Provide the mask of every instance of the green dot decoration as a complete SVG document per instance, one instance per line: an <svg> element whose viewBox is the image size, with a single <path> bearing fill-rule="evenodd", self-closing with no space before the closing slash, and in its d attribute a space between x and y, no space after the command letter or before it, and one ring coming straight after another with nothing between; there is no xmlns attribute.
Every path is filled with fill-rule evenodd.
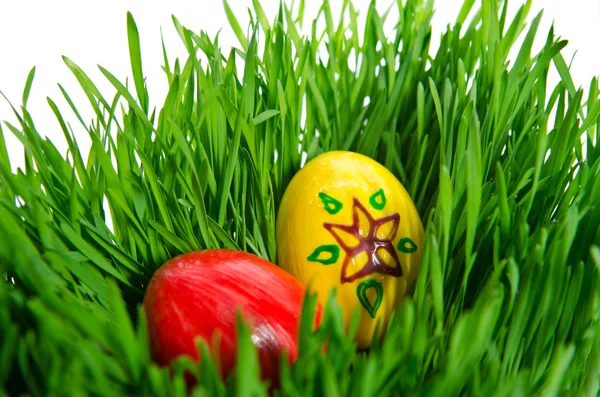
<svg viewBox="0 0 600 397"><path fill-rule="evenodd" d="M316 248L310 256L307 257L308 261L320 263L324 265L330 265L336 263L339 258L340 254L340 247L334 244L330 244L328 245L322 245Z"/></svg>
<svg viewBox="0 0 600 397"><path fill-rule="evenodd" d="M415 252L418 248L416 244L409 238L403 238L401 239L400 239L397 245L398 252L399 251L405 253L411 253Z"/></svg>
<svg viewBox="0 0 600 397"><path fill-rule="evenodd" d="M361 304L369 314L371 318L375 318L377 312L382 302L383 298L383 287L381 283L376 280L370 279L362 282L358 285L357 290L357 296ZM373 301L369 300L366 292L372 288L375 289L376 296Z"/></svg>
<svg viewBox="0 0 600 397"><path fill-rule="evenodd" d="M337 214L343 207L343 204L338 200L329 195L325 193L321 192L317 194L319 198L320 198L324 205L325 210L330 214L333 215Z"/></svg>
<svg viewBox="0 0 600 397"><path fill-rule="evenodd" d="M379 189L377 192L370 197L369 201L372 207L377 210L381 210L385 207L386 203L386 197L384 193L383 189Z"/></svg>

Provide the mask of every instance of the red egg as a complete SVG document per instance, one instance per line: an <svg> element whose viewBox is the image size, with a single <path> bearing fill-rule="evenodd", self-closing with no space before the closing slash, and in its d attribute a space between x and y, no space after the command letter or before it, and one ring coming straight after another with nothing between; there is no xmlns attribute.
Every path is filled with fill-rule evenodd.
<svg viewBox="0 0 600 397"><path fill-rule="evenodd" d="M262 378L276 380L282 351L287 350L290 362L294 361L297 355L299 321L305 289L293 276L277 266L256 256L243 252L221 249L192 252L173 258L155 272L146 291L143 304L147 319L153 360L161 365L167 365L176 357L186 355L199 359L194 339L200 336L210 348L215 331L220 332L219 359L222 373L226 377L235 364L236 350L236 313L240 309L244 319L252 328L252 341L258 349ZM320 322L321 308L316 307L315 326Z"/></svg>

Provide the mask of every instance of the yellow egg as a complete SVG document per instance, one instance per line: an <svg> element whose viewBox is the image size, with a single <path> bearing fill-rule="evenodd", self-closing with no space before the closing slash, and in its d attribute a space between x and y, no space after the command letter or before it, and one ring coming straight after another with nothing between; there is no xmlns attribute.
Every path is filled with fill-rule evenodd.
<svg viewBox="0 0 600 397"><path fill-rule="evenodd" d="M320 302L324 305L335 288L337 300L343 310L347 327L355 309L360 310L360 322L357 339L360 348L370 346L378 321L380 331L385 328L392 312L413 289L418 273L422 255L424 234L421 220L409 194L391 172L374 160L356 153L336 151L323 154L308 162L291 181L282 199L277 218L276 231L278 263L312 291L317 293Z"/></svg>

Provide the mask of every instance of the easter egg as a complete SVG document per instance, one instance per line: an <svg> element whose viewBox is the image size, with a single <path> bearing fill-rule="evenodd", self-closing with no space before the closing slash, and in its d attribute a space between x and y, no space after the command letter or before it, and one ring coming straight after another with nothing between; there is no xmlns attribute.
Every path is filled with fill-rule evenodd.
<svg viewBox="0 0 600 397"><path fill-rule="evenodd" d="M342 308L347 326L355 310L360 311L360 323L357 336L358 347L368 348L379 323L379 333L386 326L391 314L412 290L418 275L422 255L424 232L420 217L407 191L392 173L376 161L356 153L335 151L323 154L308 162L292 179L283 196L277 216L276 233L278 264L288 271L312 291L316 292L321 303L325 304L335 288L337 301Z"/></svg>
<svg viewBox="0 0 600 397"><path fill-rule="evenodd" d="M281 353L286 350L291 363L296 359L297 351L299 322L305 291L304 287L288 273L279 267L254 255L231 250L219 249L191 252L171 259L155 272L146 290L143 305L148 324L151 356L159 365L168 365L178 356L186 355L198 360L195 338L200 338L218 355L222 374L226 377L234 366L236 355L236 318L238 309L252 330L251 340L257 347L263 379L277 379ZM321 308L317 306L315 316L315 327L320 320ZM212 344L217 339L219 346Z"/></svg>

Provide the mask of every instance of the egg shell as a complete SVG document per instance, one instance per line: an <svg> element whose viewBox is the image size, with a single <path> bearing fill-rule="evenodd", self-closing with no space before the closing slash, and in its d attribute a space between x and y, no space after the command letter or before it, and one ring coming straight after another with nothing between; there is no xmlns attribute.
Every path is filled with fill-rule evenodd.
<svg viewBox="0 0 600 397"><path fill-rule="evenodd" d="M325 304L335 288L337 300L343 310L347 327L355 309L360 311L360 323L357 336L358 347L367 348L371 342L378 323L380 333L386 326L391 314L412 290L418 275L422 254L424 234L422 222L410 196L395 176L383 166L370 158L356 153L333 151L320 155L307 163L293 178L283 196L277 216L276 231L278 265L287 270L312 291L316 292L321 303Z"/></svg>
<svg viewBox="0 0 600 397"><path fill-rule="evenodd" d="M305 291L304 287L288 273L277 266L254 255L237 251L221 249L191 252L171 259L155 272L146 290L143 304L148 324L152 359L160 365L169 365L177 356L186 355L199 359L194 339L200 337L210 347L214 332L220 332L219 358L222 374L227 377L235 363L236 351L236 314L240 309L244 319L252 328L252 342L256 345L260 360L262 377L266 379L277 379L280 357L283 350L287 350L291 363L295 360L297 353L299 322ZM315 326L320 322L321 309L318 304L315 315Z"/></svg>

